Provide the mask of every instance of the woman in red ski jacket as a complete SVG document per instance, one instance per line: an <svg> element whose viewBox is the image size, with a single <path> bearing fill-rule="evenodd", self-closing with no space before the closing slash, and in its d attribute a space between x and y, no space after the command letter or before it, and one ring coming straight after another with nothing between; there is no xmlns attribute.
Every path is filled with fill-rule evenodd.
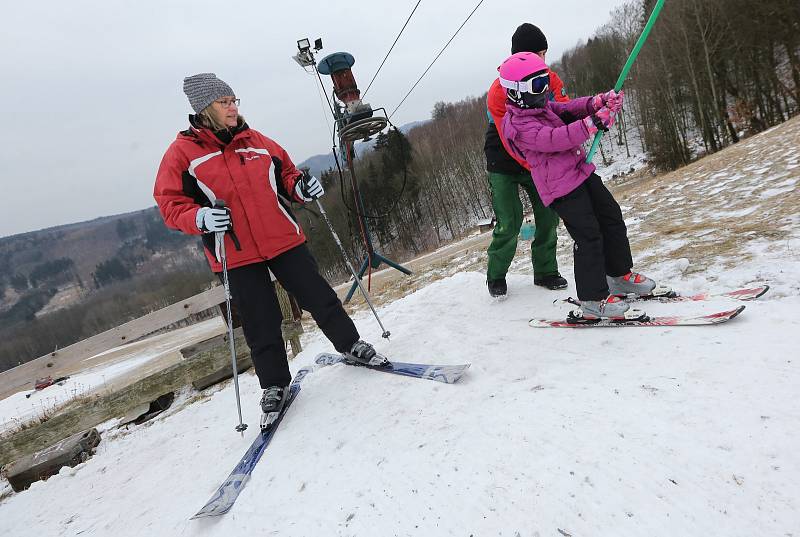
<svg viewBox="0 0 800 537"><path fill-rule="evenodd" d="M202 73L185 78L183 89L195 113L189 116L190 127L178 134L163 156L154 185L154 197L167 226L189 234L202 235L206 256L215 274L222 271L221 260L214 247L214 233L224 232L229 282L233 302L242 320L243 330L263 392L261 403L263 413L274 416L283 408L291 379L281 328L282 316L270 276L270 272L313 318L338 351L359 362L368 362L376 355L373 347L359 338L358 332L332 288L319 273L316 262L305 244L306 238L290 208L290 201L304 203L313 201L325 193L317 178L298 170L282 147L259 132L250 128L238 112L239 101L230 86L211 73ZM218 199L225 202L225 208L213 207Z"/></svg>

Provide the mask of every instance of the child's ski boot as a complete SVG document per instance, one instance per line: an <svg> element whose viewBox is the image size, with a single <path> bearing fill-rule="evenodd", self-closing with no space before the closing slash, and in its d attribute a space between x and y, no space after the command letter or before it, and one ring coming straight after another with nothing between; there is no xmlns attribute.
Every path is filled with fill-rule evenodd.
<svg viewBox="0 0 800 537"><path fill-rule="evenodd" d="M619 297L640 297L652 295L657 286L655 281L641 274L634 272L630 272L624 275L616 277L606 276L610 294Z"/></svg>

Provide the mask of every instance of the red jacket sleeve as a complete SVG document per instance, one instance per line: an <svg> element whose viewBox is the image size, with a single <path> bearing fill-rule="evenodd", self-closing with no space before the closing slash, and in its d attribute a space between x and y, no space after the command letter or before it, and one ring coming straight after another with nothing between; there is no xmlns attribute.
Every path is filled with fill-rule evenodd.
<svg viewBox="0 0 800 537"><path fill-rule="evenodd" d="M487 108L497 130L501 141L507 153L525 169L530 171L530 165L524 160L519 157L510 147L506 138L503 133L503 120L506 113L506 95L505 91L500 84L499 79L495 79L488 92L487 97Z"/></svg>
<svg viewBox="0 0 800 537"><path fill-rule="evenodd" d="M196 224L197 211L200 207L193 199L185 194L183 190L183 173L188 170L188 161L173 142L163 157L158 170L154 188L154 197L160 212L168 228L179 230L187 234L202 235Z"/></svg>
<svg viewBox="0 0 800 537"><path fill-rule="evenodd" d="M281 165L280 170L281 176L275 178L281 182L287 193L291 196L294 201L301 203L305 203L305 201L297 196L295 190L296 183L302 176L302 172L296 168L293 162L286 151L278 144L274 141L262 135L265 140L265 145L269 148L271 156L276 157L280 160Z"/></svg>

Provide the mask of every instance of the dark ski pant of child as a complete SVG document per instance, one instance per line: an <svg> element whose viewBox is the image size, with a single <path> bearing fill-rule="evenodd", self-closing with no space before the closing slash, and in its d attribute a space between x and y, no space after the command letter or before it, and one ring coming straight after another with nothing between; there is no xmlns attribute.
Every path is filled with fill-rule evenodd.
<svg viewBox="0 0 800 537"><path fill-rule="evenodd" d="M561 218L568 232L574 241L574 268L578 300L599 301L608 297L609 292L606 275L617 277L627 274L633 265L627 230L619 205L597 175L593 173L582 184L570 193L553 201L550 206Z"/></svg>
<svg viewBox="0 0 800 537"><path fill-rule="evenodd" d="M286 290L296 298L302 309L310 313L321 330L339 352L348 351L359 338L357 329L345 311L337 295L328 283L319 273L317 263L304 243L266 261L229 269L229 282L233 302L241 319L244 335L251 352L252 359L261 387L290 385L291 377L281 327L283 318L273 283L269 275L269 270Z"/></svg>

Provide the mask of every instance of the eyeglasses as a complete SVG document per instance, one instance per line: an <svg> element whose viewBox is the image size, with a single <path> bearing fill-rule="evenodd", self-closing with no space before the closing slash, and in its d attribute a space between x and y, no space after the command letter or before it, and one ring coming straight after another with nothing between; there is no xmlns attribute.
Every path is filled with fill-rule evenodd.
<svg viewBox="0 0 800 537"><path fill-rule="evenodd" d="M224 99L213 101L217 104L218 104L224 108L228 108L232 105L239 107L240 102L241 100L237 98L235 99Z"/></svg>
<svg viewBox="0 0 800 537"><path fill-rule="evenodd" d="M537 95L544 93L549 89L549 74L545 72L528 80L522 81L512 81L502 78L499 79L502 87L520 92L525 92Z"/></svg>

